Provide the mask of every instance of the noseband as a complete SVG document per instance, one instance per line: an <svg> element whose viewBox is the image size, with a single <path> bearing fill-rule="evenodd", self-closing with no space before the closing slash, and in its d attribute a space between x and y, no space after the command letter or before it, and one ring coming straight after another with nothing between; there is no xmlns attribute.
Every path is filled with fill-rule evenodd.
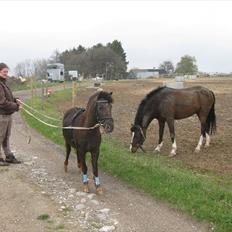
<svg viewBox="0 0 232 232"><path fill-rule="evenodd" d="M96 102L96 114L97 122L101 124L102 126L104 122L104 121L108 119L114 120L111 118L113 117L108 117L100 118L98 112L98 106L97 108L99 102L100 103L110 103L106 100L99 100L97 101Z"/></svg>

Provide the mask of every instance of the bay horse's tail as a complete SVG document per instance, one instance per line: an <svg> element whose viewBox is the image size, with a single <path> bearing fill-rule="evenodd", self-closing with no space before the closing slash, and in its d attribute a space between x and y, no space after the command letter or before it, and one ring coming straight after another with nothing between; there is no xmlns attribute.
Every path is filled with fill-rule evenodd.
<svg viewBox="0 0 232 232"><path fill-rule="evenodd" d="M213 92L211 90L212 96L213 94L214 101L209 113L207 118L206 125L206 130L209 134L213 134L216 133L216 121L215 106L215 96Z"/></svg>

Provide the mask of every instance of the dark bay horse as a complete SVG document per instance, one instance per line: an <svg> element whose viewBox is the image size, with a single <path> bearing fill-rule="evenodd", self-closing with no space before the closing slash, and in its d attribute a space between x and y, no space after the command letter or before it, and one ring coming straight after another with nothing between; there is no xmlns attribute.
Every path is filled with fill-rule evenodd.
<svg viewBox="0 0 232 232"><path fill-rule="evenodd" d="M102 189L100 185L100 182L98 174L98 163L99 151L101 142L101 138L100 127L95 127L97 128L87 130L63 129L63 135L65 140L66 150L66 158L64 164L65 171L67 171L68 160L72 146L76 150L78 166L82 171L82 181L84 185L84 191L89 193L88 183L87 166L85 161L87 152L91 152L91 159L96 190L98 193L102 193ZM98 91L90 97L86 109L76 108L72 108L67 111L64 116L63 121L63 126L65 127L69 126L78 127L86 127L90 128L99 123L106 133L112 133L114 125L112 116L111 112L113 100L112 97L112 92L110 93L103 91Z"/></svg>
<svg viewBox="0 0 232 232"><path fill-rule="evenodd" d="M153 119L157 119L159 124L159 141L155 151L159 153L163 144L163 134L166 121L167 122L169 129L172 145L172 149L170 153L170 157L176 155L177 147L175 139L174 120L180 120L191 116L197 114L201 124L201 133L199 141L195 151L199 152L205 138L206 141L205 146L209 146L210 142L210 135L216 131L215 99L214 93L208 89L200 86L196 86L191 88L179 89L174 89L166 87L160 87L150 92L141 102L138 108L134 123L131 128L132 136L130 148L130 152L136 152L138 148L143 149L142 146L146 138L146 130Z"/></svg>

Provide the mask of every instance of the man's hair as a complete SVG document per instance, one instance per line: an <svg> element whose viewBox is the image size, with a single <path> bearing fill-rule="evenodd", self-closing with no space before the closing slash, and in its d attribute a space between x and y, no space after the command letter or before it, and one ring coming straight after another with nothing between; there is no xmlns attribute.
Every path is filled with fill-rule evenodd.
<svg viewBox="0 0 232 232"><path fill-rule="evenodd" d="M9 68L8 69L10 68L4 63L0 63L0 71L5 68Z"/></svg>

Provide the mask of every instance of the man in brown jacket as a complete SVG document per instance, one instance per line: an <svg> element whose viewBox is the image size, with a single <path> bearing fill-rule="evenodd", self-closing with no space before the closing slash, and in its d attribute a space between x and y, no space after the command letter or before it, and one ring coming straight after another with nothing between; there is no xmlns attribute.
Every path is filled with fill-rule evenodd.
<svg viewBox="0 0 232 232"><path fill-rule="evenodd" d="M12 93L8 86L7 87L6 81L8 74L9 69L7 65L3 63L0 63L0 166L8 166L10 162L11 163L21 163L15 157L10 148L9 141L10 134L11 132L12 118L12 114L20 109L20 104L18 100L14 98ZM1 147L2 147L6 157L4 161L4 159L1 151Z"/></svg>

